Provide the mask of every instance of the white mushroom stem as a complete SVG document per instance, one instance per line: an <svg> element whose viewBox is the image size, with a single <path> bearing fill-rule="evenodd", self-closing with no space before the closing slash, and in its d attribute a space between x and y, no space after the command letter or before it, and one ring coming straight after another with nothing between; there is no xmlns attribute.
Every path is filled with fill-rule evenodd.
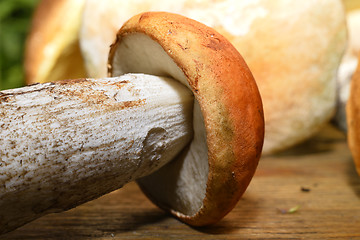
<svg viewBox="0 0 360 240"><path fill-rule="evenodd" d="M66 210L119 188L129 182L154 172L172 159L188 144L192 137L192 114L193 98L191 92L183 85L173 80L142 74L132 74L119 77L94 80L90 79L81 79L34 85L0 92L0 234L9 231L47 213Z"/></svg>

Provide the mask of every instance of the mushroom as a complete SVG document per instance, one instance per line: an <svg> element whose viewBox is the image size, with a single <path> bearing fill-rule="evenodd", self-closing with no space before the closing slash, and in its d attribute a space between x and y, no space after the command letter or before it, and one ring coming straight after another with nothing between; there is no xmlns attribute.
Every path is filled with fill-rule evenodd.
<svg viewBox="0 0 360 240"><path fill-rule="evenodd" d="M55 0L41 0L38 6L35 10L31 26L31 30L27 38L25 46L25 55L24 59L25 75L27 84L41 83L72 78L77 78L86 77L86 73L83 64L82 54L80 53L79 38L78 32L80 27L84 7L86 0Z"/></svg>
<svg viewBox="0 0 360 240"><path fill-rule="evenodd" d="M130 181L137 180L144 192L157 204L191 226L201 226L215 223L225 216L235 205L248 186L256 169L261 153L264 135L264 123L261 99L253 76L239 53L225 38L212 29L198 22L178 15L161 12L153 12L134 16L120 29L109 54L109 74L115 77L100 79L79 79L40 84L1 92L0 97L1 108L0 167L0 232L9 231L47 213L66 210L116 189Z"/></svg>
<svg viewBox="0 0 360 240"><path fill-rule="evenodd" d="M356 168L357 172L360 177L360 97L359 99L360 91L360 64L358 64L357 69L352 78L350 85L350 93L349 98L346 105L346 116L348 129L347 136L349 147L351 151ZM360 53L358 57L360 61Z"/></svg>

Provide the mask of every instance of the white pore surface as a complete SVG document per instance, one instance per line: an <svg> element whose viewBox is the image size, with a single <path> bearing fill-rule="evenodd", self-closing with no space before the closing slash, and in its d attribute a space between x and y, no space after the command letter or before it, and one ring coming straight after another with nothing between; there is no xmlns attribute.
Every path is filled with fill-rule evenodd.
<svg viewBox="0 0 360 240"><path fill-rule="evenodd" d="M188 149L182 152L181 156L153 174L143 179L139 180L140 185L159 203L188 215L192 215L199 211L202 205L206 190L206 185L208 177L208 168L206 134L204 122L199 105L195 98L194 106L193 119L194 138ZM115 76L130 72L143 72L149 74L164 76L169 76L180 81L184 85L188 86L187 79L183 73L163 49L160 45L144 34L136 33L127 36L119 45L117 51L114 56L113 68L113 75Z"/></svg>
<svg viewBox="0 0 360 240"><path fill-rule="evenodd" d="M12 224L20 224L41 214L68 208L100 196L123 185L128 182L150 174L174 158L192 139L192 123L193 95L185 86L171 79L141 74L132 74L114 78L82 80L78 83L68 84L49 83L35 85L14 90L9 90L0 92L0 218L5 225L13 220Z"/></svg>

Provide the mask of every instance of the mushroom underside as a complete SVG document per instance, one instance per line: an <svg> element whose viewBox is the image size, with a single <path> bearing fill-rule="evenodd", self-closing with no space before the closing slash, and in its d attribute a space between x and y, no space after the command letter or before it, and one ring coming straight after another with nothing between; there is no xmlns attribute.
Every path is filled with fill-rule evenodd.
<svg viewBox="0 0 360 240"><path fill-rule="evenodd" d="M194 137L189 147L172 161L161 169L154 173L137 181L142 189L151 199L164 208L175 210L185 215L192 216L196 214L202 206L206 191L209 167L208 162L208 153L206 138L206 131L200 105L194 97L193 120ZM113 70L112 75L116 76L128 73L142 72L147 74L172 77L190 88L186 77L183 72L158 43L145 34L139 33L133 33L126 36L119 45L113 59ZM126 61L122 60L126 57Z"/></svg>

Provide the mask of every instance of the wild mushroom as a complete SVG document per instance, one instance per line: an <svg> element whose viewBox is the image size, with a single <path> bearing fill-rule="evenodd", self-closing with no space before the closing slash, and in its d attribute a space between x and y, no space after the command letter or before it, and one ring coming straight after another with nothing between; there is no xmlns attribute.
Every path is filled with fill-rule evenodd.
<svg viewBox="0 0 360 240"><path fill-rule="evenodd" d="M348 101L347 100L346 110L347 128L348 126L347 136L349 147L351 151L356 168L356 169L360 177L360 118L360 97L359 99L360 93L360 54L358 57L359 59L356 71L352 78L350 85L350 93Z"/></svg>
<svg viewBox="0 0 360 240"><path fill-rule="evenodd" d="M122 75L118 78L70 80L36 85L1 92L1 122L0 153L1 157L0 174L0 232L9 231L47 213L65 210L95 198L120 187L129 181L137 179L148 196L162 208L168 210L184 222L196 226L211 224L219 220L233 208L246 189L256 169L261 152L264 134L264 124L261 99L256 84L250 71L241 56L226 39L209 27L190 19L178 15L153 12L135 16L122 27L110 52L109 67L111 75ZM167 80L163 77L171 77L179 82ZM124 74L132 71L132 75Z"/></svg>
<svg viewBox="0 0 360 240"><path fill-rule="evenodd" d="M336 106L336 77L338 68L347 43L346 21L342 0L298 1L268 0L247 1L229 0L212 1L208 0L179 0L175 1L161 0L105 0L101 1L93 0L87 0L84 8L83 21L80 30L80 45L88 75L92 77L100 77L106 74L107 45L112 41L114 32L129 16L136 14L140 11L166 11L178 13L201 22L213 28L228 39L244 57L256 80L263 100L265 119L265 136L263 154L271 154L288 148L306 140L327 124L334 114Z"/></svg>
<svg viewBox="0 0 360 240"><path fill-rule="evenodd" d="M40 83L66 79L86 77L86 73L83 64L82 54L80 53L79 38L78 32L81 24L83 10L86 0L55 0L41 0L34 13L30 32L27 38L25 52L25 59L24 63L26 80L27 84Z"/></svg>

